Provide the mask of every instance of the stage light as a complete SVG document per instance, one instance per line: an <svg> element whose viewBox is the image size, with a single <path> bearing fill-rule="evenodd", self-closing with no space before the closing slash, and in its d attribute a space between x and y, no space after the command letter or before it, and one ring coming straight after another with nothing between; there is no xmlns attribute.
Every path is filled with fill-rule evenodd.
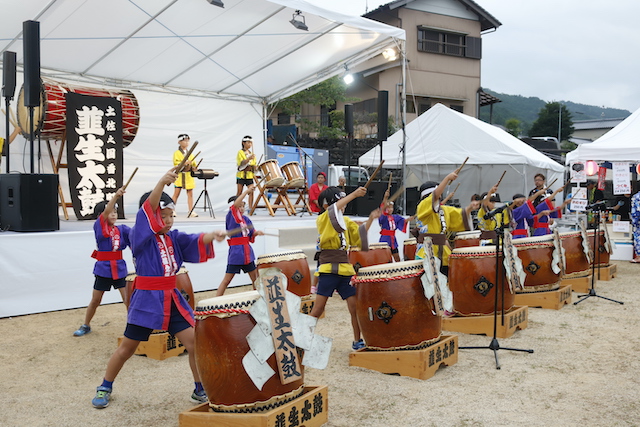
<svg viewBox="0 0 640 427"><path fill-rule="evenodd" d="M224 8L224 5L222 1L220 0L206 0L211 4L220 7Z"/></svg>
<svg viewBox="0 0 640 427"><path fill-rule="evenodd" d="M354 79L353 75L350 73L348 73L343 76L343 80L345 84L350 85L352 82L353 84Z"/></svg>
<svg viewBox="0 0 640 427"><path fill-rule="evenodd" d="M295 28L301 30L308 31L308 27L306 24L305 18L300 10L296 10L296 12L292 15L293 17L291 21L289 21Z"/></svg>
<svg viewBox="0 0 640 427"><path fill-rule="evenodd" d="M587 175L590 176L596 175L598 172L599 167L597 162L595 161L587 161L585 165L585 170Z"/></svg>
<svg viewBox="0 0 640 427"><path fill-rule="evenodd" d="M393 48L388 48L383 51L382 54L385 59L389 61L395 61L398 57L397 51Z"/></svg>

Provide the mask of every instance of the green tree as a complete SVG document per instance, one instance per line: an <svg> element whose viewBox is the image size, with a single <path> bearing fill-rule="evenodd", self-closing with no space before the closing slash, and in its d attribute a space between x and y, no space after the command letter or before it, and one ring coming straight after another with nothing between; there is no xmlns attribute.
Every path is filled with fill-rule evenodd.
<svg viewBox="0 0 640 427"><path fill-rule="evenodd" d="M521 121L515 118L510 118L505 121L505 127L508 133L509 133L515 137L519 137L519 136L522 132L522 125Z"/></svg>
<svg viewBox="0 0 640 427"><path fill-rule="evenodd" d="M558 136L558 126L561 125L560 136L560 141L566 141L574 133L573 123L571 114L566 107L558 102L552 102L545 105L538 114L538 119L532 125L529 132L529 136L533 137L552 136Z"/></svg>
<svg viewBox="0 0 640 427"><path fill-rule="evenodd" d="M337 76L335 76L302 91L288 97L278 102L277 107L281 108L285 114L294 115L301 113L301 108L303 104L308 104L327 107L332 107L338 102L346 102L350 100L346 95L346 85L342 79Z"/></svg>

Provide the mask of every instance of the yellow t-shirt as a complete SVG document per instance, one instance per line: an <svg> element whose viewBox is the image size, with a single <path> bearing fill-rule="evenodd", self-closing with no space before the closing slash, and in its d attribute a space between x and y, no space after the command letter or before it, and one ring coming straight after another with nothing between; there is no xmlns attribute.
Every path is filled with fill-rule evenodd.
<svg viewBox="0 0 640 427"><path fill-rule="evenodd" d="M331 223L327 210L318 216L316 223L319 235L318 239L319 241L318 246L320 250L325 249L345 249L351 246L361 246L361 241L359 231L359 225L345 216L344 219L346 226L346 230L341 234L336 231ZM338 275L343 276L351 276L355 275L355 271L353 265L349 263L340 263L338 269ZM318 273L331 273L332 267L330 263L320 264L318 269Z"/></svg>
<svg viewBox="0 0 640 427"><path fill-rule="evenodd" d="M189 170L179 174L174 184L176 188L177 187L184 188L190 190L195 188L195 181ZM173 165L176 166L180 164L184 158L184 153L180 150L175 150L173 157ZM191 168L195 169L196 165L193 155L190 155L189 159L191 164ZM184 177L184 182L182 181Z"/></svg>
<svg viewBox="0 0 640 427"><path fill-rule="evenodd" d="M238 171L236 177L240 179L253 179L254 173L252 168L248 168L242 171ZM247 159L247 155L244 150L239 150L237 154L236 162L238 167L240 166L243 161ZM255 157L247 163L255 168L256 164L256 160Z"/></svg>

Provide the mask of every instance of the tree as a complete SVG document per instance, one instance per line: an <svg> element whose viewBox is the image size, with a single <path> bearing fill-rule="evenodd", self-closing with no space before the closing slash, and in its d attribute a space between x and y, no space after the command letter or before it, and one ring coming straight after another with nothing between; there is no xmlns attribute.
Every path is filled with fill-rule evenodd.
<svg viewBox="0 0 640 427"><path fill-rule="evenodd" d="M345 102L349 100L346 95L346 85L342 79L337 76L335 76L288 97L280 101L277 105L285 113L291 115L301 114L301 108L303 104L308 104L327 107L332 107L338 102Z"/></svg>
<svg viewBox="0 0 640 427"><path fill-rule="evenodd" d="M571 114L566 107L558 102L552 102L547 104L539 111L537 120L532 125L529 132L529 136L533 137L552 136L558 136L558 127L560 123L561 129L560 141L566 141L573 134L574 130Z"/></svg>
<svg viewBox="0 0 640 427"><path fill-rule="evenodd" d="M508 133L509 133L515 137L519 137L522 131L521 125L521 121L517 119L513 118L512 118L505 121L505 127Z"/></svg>

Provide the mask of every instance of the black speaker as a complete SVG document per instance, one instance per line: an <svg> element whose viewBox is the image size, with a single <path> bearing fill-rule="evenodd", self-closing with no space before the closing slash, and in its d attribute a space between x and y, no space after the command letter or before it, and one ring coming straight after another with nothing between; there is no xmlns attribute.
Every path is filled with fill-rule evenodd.
<svg viewBox="0 0 640 427"><path fill-rule="evenodd" d="M405 215L415 215L417 208L417 206L420 200L420 195L417 187L412 187L410 188L406 188L406 211Z"/></svg>
<svg viewBox="0 0 640 427"><path fill-rule="evenodd" d="M58 201L58 175L54 174L1 174L0 179L0 227L14 231L52 231L59 230Z"/></svg>
<svg viewBox="0 0 640 427"><path fill-rule="evenodd" d="M16 86L16 53L11 51L3 51L3 77L2 96L10 100L14 97Z"/></svg>
<svg viewBox="0 0 640 427"><path fill-rule="evenodd" d="M23 21L23 40L24 74L24 105L27 107L36 107L40 105L41 87L40 64L40 30L38 21Z"/></svg>
<svg viewBox="0 0 640 427"><path fill-rule="evenodd" d="M354 132L354 127L353 108L353 104L345 104L344 109L345 107L345 130L349 136L352 136Z"/></svg>
<svg viewBox="0 0 640 427"><path fill-rule="evenodd" d="M388 136L388 91L378 91L377 108L377 117L378 137L378 141L386 141Z"/></svg>
<svg viewBox="0 0 640 427"><path fill-rule="evenodd" d="M355 213L359 216L368 217L372 211L380 207L383 200L384 194L388 187L388 182L373 182L368 186L366 195L362 197L358 197L351 203L355 203ZM394 184L389 194L393 194L397 188Z"/></svg>

